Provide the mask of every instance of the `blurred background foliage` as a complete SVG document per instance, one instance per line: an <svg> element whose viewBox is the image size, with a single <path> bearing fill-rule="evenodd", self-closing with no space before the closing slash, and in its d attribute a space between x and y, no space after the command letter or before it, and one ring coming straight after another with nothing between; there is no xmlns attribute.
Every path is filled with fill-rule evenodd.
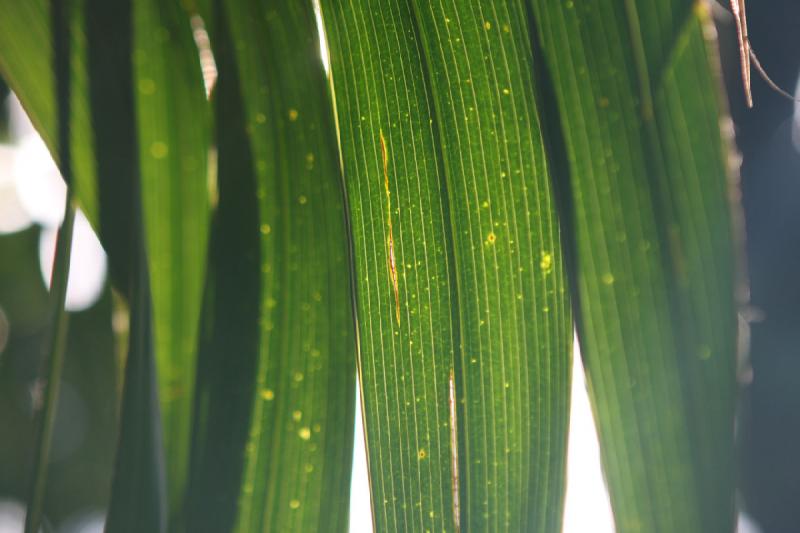
<svg viewBox="0 0 800 533"><path fill-rule="evenodd" d="M85 531L62 527L66 523L84 523L107 507L116 442L117 424L118 366L112 332L112 296L106 287L97 301L86 310L71 313L69 338L53 443L49 486L45 503L49 522L63 525L59 531ZM47 328L47 293L39 267L39 239L42 229L34 225L22 231L0 236L0 358L0 425L3 429L0 443L0 506L10 500L25 501L29 488L36 431L33 414L35 405L41 401L41 387L37 377L41 375L43 356L42 345ZM0 517L0 531L11 533L14 529L5 529Z"/></svg>

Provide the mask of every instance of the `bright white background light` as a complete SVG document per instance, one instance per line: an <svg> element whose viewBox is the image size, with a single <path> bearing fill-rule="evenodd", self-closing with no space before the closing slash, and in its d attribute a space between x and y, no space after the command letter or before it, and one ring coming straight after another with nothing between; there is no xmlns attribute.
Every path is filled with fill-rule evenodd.
<svg viewBox="0 0 800 533"><path fill-rule="evenodd" d="M8 99L11 133L13 144L0 145L0 234L17 232L25 229L35 222L42 227L39 246L40 267L44 284L49 287L57 230L63 219L66 196L66 186L43 141L36 132L16 98L12 97ZM106 279L107 257L97 237L82 212L78 211L74 230L66 306L68 311L80 311L88 308L100 297Z"/></svg>
<svg viewBox="0 0 800 533"><path fill-rule="evenodd" d="M798 79L795 94L794 112L792 134L792 139L795 149L800 153L800 79Z"/></svg>
<svg viewBox="0 0 800 533"><path fill-rule="evenodd" d="M107 265L106 255L99 241L82 212L78 211L75 220L70 268L70 274L66 297L66 308L70 311L79 311L87 309L99 298L104 284ZM43 229L40 235L39 250L40 268L45 285L49 287L56 243L57 227L50 226Z"/></svg>
<svg viewBox="0 0 800 533"><path fill-rule="evenodd" d="M572 407L569 442L567 487L563 533L614 533L614 523L609 501L602 474L597 435L586 389L583 368L580 362L579 348L576 340L571 399ZM350 518L350 533L368 533L373 532L370 511L369 488L359 396L356 412L354 461L351 489Z"/></svg>

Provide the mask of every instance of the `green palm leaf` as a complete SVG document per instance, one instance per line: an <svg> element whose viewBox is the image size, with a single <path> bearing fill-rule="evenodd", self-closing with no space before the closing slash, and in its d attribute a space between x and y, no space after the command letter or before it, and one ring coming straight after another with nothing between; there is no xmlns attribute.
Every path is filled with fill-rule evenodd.
<svg viewBox="0 0 800 533"><path fill-rule="evenodd" d="M733 427L736 353L735 260L727 163L730 147L719 126L724 118L715 71L713 34L705 4L682 1L655 2L609 1L589 3L533 0L532 4L555 100L551 112L554 128L553 144L563 146L564 203L568 210L579 335L600 436L602 454L618 531L731 531L733 527Z"/></svg>
<svg viewBox="0 0 800 533"><path fill-rule="evenodd" d="M524 6L519 2L362 2L324 2L323 11L330 43L346 185L353 227L366 433L375 521L378 530L456 530L460 525L480 531L519 530L551 531L560 524L563 495L571 329L558 235L534 93L533 60Z"/></svg>
<svg viewBox="0 0 800 533"><path fill-rule="evenodd" d="M335 135L311 4L238 0L217 3L213 35L220 76L215 94L218 130L220 199L214 254L212 336L201 374L206 380L199 393L202 426L197 457L197 496L192 505L190 529L224 531L347 531L355 389L355 349L343 207Z"/></svg>
<svg viewBox="0 0 800 533"><path fill-rule="evenodd" d="M269 0L70 0L69 36L69 106L57 106L53 39L48 0L0 1L0 69L54 154L68 133L72 190L109 252L112 279L131 302L131 331L118 458L107 528L111 531L345 531L347 524L356 353L362 393L374 521L377 531L558 531L563 503L572 321L565 280L571 280L571 293L618 531L723 532L733 530L736 291L736 211L730 202L729 147L716 74L714 41L705 4L688 0L322 0L331 54L331 79L321 69L312 2ZM210 35L220 79L208 104L195 38L203 21L187 9L200 11ZM57 130L57 110L69 111L69 128Z"/></svg>
<svg viewBox="0 0 800 533"><path fill-rule="evenodd" d="M135 94L144 230L152 296L155 348L170 510L174 519L181 513L188 467L197 339L205 265L207 232L209 215L207 166L210 135L208 111L198 54L187 15L177 2L162 2L158 0L133 0L133 53Z"/></svg>
<svg viewBox="0 0 800 533"><path fill-rule="evenodd" d="M16 93L38 131L46 143L54 159L58 160L57 139L55 79L53 64L53 40L48 0L32 0L28 2L17 2L13 0L1 0L0 7L3 15L0 19L0 71L12 90ZM91 122L88 79L86 39L83 23L83 4L77 1L70 9L70 50L72 71L70 78L70 130L74 191L87 218L95 225L99 219L96 167L92 144L93 135Z"/></svg>
<svg viewBox="0 0 800 533"><path fill-rule="evenodd" d="M198 57L187 14L175 2L114 1L115 17L124 31L109 38L96 30L109 8L92 4L93 0L75 1L71 22L71 132L75 194L96 229L101 221L111 221L99 229L112 254L110 263L128 271L127 258L144 251L148 260L157 365L170 509L176 517L182 505L188 458L196 343L205 260L205 246L209 212L207 170L209 134L207 108ZM54 154L55 114L48 7L44 0L23 3L7 2L0 28L0 65L12 88L19 93L28 112ZM138 218L132 203L133 169L139 168L146 248L132 250L133 225ZM105 98L101 79L132 82ZM119 151L95 151L95 145L104 148L112 144ZM117 278L125 291L130 283L125 275ZM101 113L112 106L114 121ZM86 39L102 37L103 42L93 41L90 51ZM123 213L132 214L125 221L117 218ZM123 62L108 61L121 54ZM103 214L97 203L103 198Z"/></svg>

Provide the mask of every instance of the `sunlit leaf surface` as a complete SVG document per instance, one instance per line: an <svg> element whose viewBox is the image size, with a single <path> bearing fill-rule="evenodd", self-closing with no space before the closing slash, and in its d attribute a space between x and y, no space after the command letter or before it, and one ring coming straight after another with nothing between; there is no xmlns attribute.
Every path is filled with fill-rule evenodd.
<svg viewBox="0 0 800 533"><path fill-rule="evenodd" d="M457 530L459 524L477 531L526 530L549 531L560 526L563 493L571 329L555 215L534 94L533 61L524 6L518 2L379 2L321 3L329 42L346 186L352 222L367 444L375 522L378 530Z"/></svg>
<svg viewBox="0 0 800 533"><path fill-rule="evenodd" d="M207 165L210 133L208 111L198 54L187 15L177 2L162 2L158 0L134 0L133 5L133 64L144 230L152 296L154 338L158 375L168 496L173 519L181 512L187 473L198 330L206 254L206 244L209 214Z"/></svg>
<svg viewBox="0 0 800 533"><path fill-rule="evenodd" d="M600 436L602 454L618 532L682 531L691 532L729 531L733 530L733 427L736 353L735 260L727 163L730 146L719 128L726 120L720 101L712 30L705 3L682 1L615 1L587 2L531 0L541 45L552 84L553 105L547 107L554 126L553 145L563 147L564 216L572 247L578 330Z"/></svg>
<svg viewBox="0 0 800 533"><path fill-rule="evenodd" d="M705 4L688 0L322 0L322 12L331 52L331 80L322 71L311 1L71 0L70 132L74 193L108 250L112 279L132 305L131 341L117 470L108 522L109 531L343 531L347 525L356 352L363 397L374 523L378 531L559 531L562 514L572 326L565 281L567 272L617 527L622 532L732 531L736 252L724 111L718 89L713 36ZM0 0L0 71L55 154L55 87L49 0ZM194 33L204 23L186 9L200 9L219 68L219 84L208 103ZM215 208L211 249L206 248L209 220Z"/></svg>
<svg viewBox="0 0 800 533"><path fill-rule="evenodd" d="M215 93L218 127L220 200L212 259L215 263L211 345L202 362L206 383L200 389L201 421L206 430L199 443L197 499L192 502L191 529L250 531L347 531L353 432L356 348L353 325L343 203L334 126L311 3L218 2L214 34L221 79Z"/></svg>

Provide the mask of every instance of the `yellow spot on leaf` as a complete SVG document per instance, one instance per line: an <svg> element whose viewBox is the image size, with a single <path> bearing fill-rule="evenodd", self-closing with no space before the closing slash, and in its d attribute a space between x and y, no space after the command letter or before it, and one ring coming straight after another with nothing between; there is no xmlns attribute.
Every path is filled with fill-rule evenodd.
<svg viewBox="0 0 800 533"><path fill-rule="evenodd" d="M299 508L301 504L300 505L300 501L296 499L292 499L291 501L290 499L289 505L290 509L295 510Z"/></svg>
<svg viewBox="0 0 800 533"><path fill-rule="evenodd" d="M553 259L552 258L552 254L543 251L540 262L540 267L543 272L547 273L551 272Z"/></svg>
<svg viewBox="0 0 800 533"><path fill-rule="evenodd" d="M298 432L299 437L303 440L309 440L311 436L311 432L309 428L307 427L302 427Z"/></svg>
<svg viewBox="0 0 800 533"><path fill-rule="evenodd" d="M496 236L494 232L490 232L487 236L486 240L488 244L494 244L496 241Z"/></svg>
<svg viewBox="0 0 800 533"><path fill-rule="evenodd" d="M151 79L147 78L144 78L140 80L139 79L138 88L141 93L145 95L153 95L156 91L156 86L155 82Z"/></svg>
<svg viewBox="0 0 800 533"><path fill-rule="evenodd" d="M266 115L263 113L258 113L255 115L255 119L257 123L262 124L266 122Z"/></svg>
<svg viewBox="0 0 800 533"><path fill-rule="evenodd" d="M292 108L288 110L288 117L291 122L293 122L297 120L299 115L298 111L296 109Z"/></svg>
<svg viewBox="0 0 800 533"><path fill-rule="evenodd" d="M270 389L265 389L261 391L261 398L266 401L270 401L274 399L275 395L273 391Z"/></svg>
<svg viewBox="0 0 800 533"><path fill-rule="evenodd" d="M169 151L168 147L165 143L160 141L156 141L150 145L150 155L156 159L164 159L168 155Z"/></svg>
<svg viewBox="0 0 800 533"><path fill-rule="evenodd" d="M420 449L418 452L418 456L419 460L423 460L427 457L427 453L425 449Z"/></svg>
<svg viewBox="0 0 800 533"><path fill-rule="evenodd" d="M483 26L486 30L490 30L491 28L491 22L489 21L485 21Z"/></svg>
<svg viewBox="0 0 800 533"><path fill-rule="evenodd" d="M615 279L612 273L610 272L606 272L601 276L601 280L603 284L607 285L611 285L614 283Z"/></svg>
<svg viewBox="0 0 800 533"><path fill-rule="evenodd" d="M262 224L260 228L260 232L264 235L267 235L271 233L271 226L268 224Z"/></svg>
<svg viewBox="0 0 800 533"><path fill-rule="evenodd" d="M302 418L302 411L298 410L294 410L292 414L292 417L294 421L300 421Z"/></svg>

